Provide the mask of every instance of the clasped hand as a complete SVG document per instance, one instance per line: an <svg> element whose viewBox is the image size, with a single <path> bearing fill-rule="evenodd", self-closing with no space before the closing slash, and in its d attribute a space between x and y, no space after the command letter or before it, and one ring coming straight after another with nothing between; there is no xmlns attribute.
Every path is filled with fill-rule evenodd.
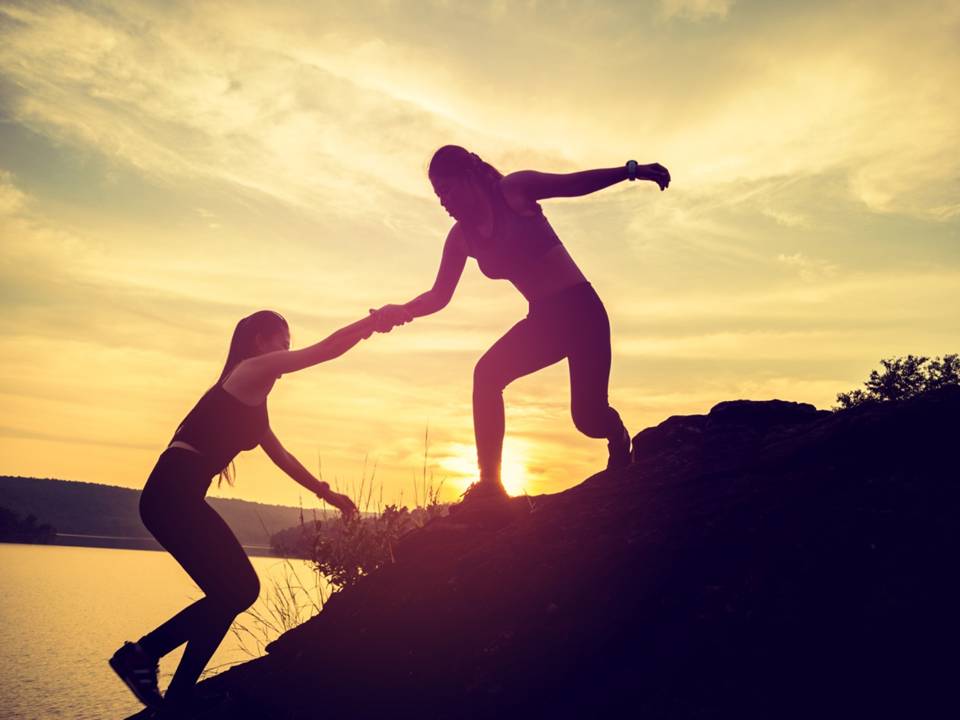
<svg viewBox="0 0 960 720"><path fill-rule="evenodd" d="M395 327L413 321L413 314L404 305L389 304L377 309L370 309L370 314L375 318L375 331L383 333L389 332Z"/></svg>

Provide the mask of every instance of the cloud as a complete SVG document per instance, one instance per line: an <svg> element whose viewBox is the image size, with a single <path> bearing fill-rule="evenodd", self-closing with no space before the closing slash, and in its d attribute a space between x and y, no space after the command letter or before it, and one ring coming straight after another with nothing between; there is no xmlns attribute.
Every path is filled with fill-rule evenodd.
<svg viewBox="0 0 960 720"><path fill-rule="evenodd" d="M787 255L782 253L777 256L777 261L797 270L800 278L805 282L813 282L832 277L837 273L837 266L825 261L807 257L799 252Z"/></svg>
<svg viewBox="0 0 960 720"><path fill-rule="evenodd" d="M82 436L30 431L0 425L0 436L5 437L21 439L39 440L70 445L89 445L141 450L155 451L157 448L155 444L143 444L93 439Z"/></svg>
<svg viewBox="0 0 960 720"><path fill-rule="evenodd" d="M385 188L400 186L397 179L419 169L418 162L395 163L392 174L381 171L409 142L405 132L370 132L372 120L380 128L415 128L426 134L434 123L411 107L292 56L281 47L210 44L215 19L200 12L186 19L143 6L126 7L123 22L113 13L86 12L69 6L40 4L4 10L19 22L15 33L7 33L0 60L4 73L25 90L14 102L17 119L46 134L97 150L167 184L208 178L262 193L316 214L373 211Z"/></svg>
<svg viewBox="0 0 960 720"><path fill-rule="evenodd" d="M617 302L617 314L625 322L662 322L674 327L685 321L695 323L699 320L706 320L715 325L721 322L731 323L745 320L760 324L754 328L777 324L793 324L813 319L823 328L835 329L860 325L873 328L878 320L896 329L905 330L918 318L945 320L960 311L937 304L934 299L946 296L960 287L960 270L952 268L944 271L862 273L832 276L818 283L779 283L767 287L748 289L729 289L721 295L707 289L667 295L654 291L639 290L637 296Z"/></svg>
<svg viewBox="0 0 960 720"><path fill-rule="evenodd" d="M834 331L805 331L757 332L719 332L700 335L673 337L644 337L635 335L621 340L617 343L617 351L619 355L647 358L701 359L708 358L712 360L750 357L753 361L766 361L796 357L799 347L815 344L827 349L821 352L849 352L840 341L845 333Z"/></svg>
<svg viewBox="0 0 960 720"><path fill-rule="evenodd" d="M764 215L771 218L780 225L791 228L800 227L807 225L809 221L807 216L801 214L768 207L761 210Z"/></svg>
<svg viewBox="0 0 960 720"><path fill-rule="evenodd" d="M36 129L92 147L169 182L204 176L270 196L314 214L392 212L403 198L431 199L422 171L431 150L447 138L474 145L497 162L540 163L547 169L572 169L633 147L651 152L674 169L677 187L842 169L849 174L848 188L872 210L948 219L955 216L960 160L955 160L957 100L944 92L959 68L951 49L958 19L941 4L891 6L867 19L852 4L784 7L773 13L744 16L735 27L686 43L672 32L659 34L650 15L629 6L572 3L560 15L527 5L491 5L475 10L436 4L415 24L401 5L358 6L323 16L294 5L232 4L230 12L203 6L190 9L132 3L97 9L39 3L2 10L17 21L5 34L0 69L22 89L13 114ZM726 17L732 3L709 0L670 0L661 7L670 18Z"/></svg>
<svg viewBox="0 0 960 720"><path fill-rule="evenodd" d="M725 18L733 4L733 0L660 0L660 14L665 19L678 18L693 21L698 21L710 18Z"/></svg>
<svg viewBox="0 0 960 720"><path fill-rule="evenodd" d="M866 16L858 2L781 4L756 12L751 4L715 2L615 3L422 3L414 14L407 3L379 2L306 6L300 3L160 4L148 2L58 3L40 1L0 6L0 138L6 152L0 178L0 330L5 394L23 431L71 437L70 425L135 443L164 438L222 361L227 335L238 316L265 305L289 316L300 347L381 303L407 300L431 285L448 221L424 177L429 154L443 142L465 143L504 169L563 171L620 165L629 157L668 164L675 182L665 194L643 183L623 184L588 197L544 202L548 217L605 301L614 326L614 395L633 423L708 406L737 392L778 393L828 401L877 358L895 352L947 353L958 328L956 230L960 169L956 131L960 97L943 90L956 84L957 3L883 3ZM326 464L348 475L367 448L382 454L384 478L406 485L428 420L443 451L470 443L470 372L476 359L527 307L506 283L488 283L471 263L449 309L366 344L323 369L284 380L275 397L275 422L308 457L322 447ZM507 391L510 434L528 440L534 462L552 472L541 489L555 489L596 465L603 444L580 438L570 424L563 364L518 382ZM116 481L130 471L104 447L84 471ZM255 460L244 492L274 494L271 470ZM36 441L5 436L4 450Z"/></svg>
<svg viewBox="0 0 960 720"><path fill-rule="evenodd" d="M0 217L16 214L24 205L26 197L14 184L12 174L4 170L0 169Z"/></svg>

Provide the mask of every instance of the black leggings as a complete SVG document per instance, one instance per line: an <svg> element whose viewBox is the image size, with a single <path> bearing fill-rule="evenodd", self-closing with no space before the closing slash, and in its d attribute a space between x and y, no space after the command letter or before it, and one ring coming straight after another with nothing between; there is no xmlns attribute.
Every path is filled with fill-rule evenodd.
<svg viewBox="0 0 960 720"><path fill-rule="evenodd" d="M531 305L527 317L516 324L479 359L474 372L473 397L474 425L481 479L499 479L504 431L503 390L514 380L567 358L569 367L572 417L577 430L590 437L612 439L621 437L625 430L619 415L608 403L608 384L611 361L610 326L604 306L591 285L583 282Z"/></svg>
<svg viewBox="0 0 960 720"><path fill-rule="evenodd" d="M157 660L186 641L187 647L166 693L168 699L182 698L190 693L207 663L229 629L234 618L257 600L260 588L259 580L241 545L223 520L203 499L212 477L202 457L189 450L174 448L163 451L140 496L140 514L144 524L157 540L179 563L206 595L140 639L138 644Z"/></svg>

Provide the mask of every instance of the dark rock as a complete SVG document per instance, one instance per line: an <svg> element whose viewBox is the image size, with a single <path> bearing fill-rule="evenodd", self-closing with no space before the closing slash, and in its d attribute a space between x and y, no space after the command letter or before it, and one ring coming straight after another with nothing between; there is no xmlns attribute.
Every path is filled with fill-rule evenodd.
<svg viewBox="0 0 960 720"><path fill-rule="evenodd" d="M722 402L711 409L708 419L710 425L736 425L766 428L771 428L782 425L793 425L805 423L830 415L830 411L819 411L811 404L790 402L780 400L760 401L739 400Z"/></svg>
<svg viewBox="0 0 960 720"><path fill-rule="evenodd" d="M742 463L745 457L755 452L763 441L788 433L795 428L830 416L830 411L819 411L813 405L778 400L760 401L739 400L719 403L707 415L685 416L673 416L659 425L640 432L633 440L634 454L643 464L654 464L663 469L668 467L674 472L681 472L686 468L700 470L707 466L718 468Z"/></svg>
<svg viewBox="0 0 960 720"><path fill-rule="evenodd" d="M950 388L903 402L877 403L832 414L783 401L721 403L706 416L674 417L634 438L640 462L624 470L600 473L566 492L532 499L532 511L519 513L504 525L478 526L442 519L407 540L397 562L334 597L320 615L277 640L269 655L207 681L244 698L238 709L215 717L277 717L557 718L634 717L641 718L952 717L960 711L954 691L960 593L952 562L960 553L960 483L956 449L960 391Z"/></svg>

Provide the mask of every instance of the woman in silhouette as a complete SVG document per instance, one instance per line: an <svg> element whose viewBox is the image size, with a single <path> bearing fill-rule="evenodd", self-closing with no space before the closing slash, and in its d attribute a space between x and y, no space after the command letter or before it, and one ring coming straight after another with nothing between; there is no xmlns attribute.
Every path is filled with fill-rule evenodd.
<svg viewBox="0 0 960 720"><path fill-rule="evenodd" d="M180 424L147 480L140 501L140 514L146 528L176 559L206 595L134 643L127 642L110 659L111 666L141 701L150 706L176 707L189 701L199 676L237 615L254 603L259 593L259 580L241 545L221 517L203 500L214 475L230 478L229 466L237 453L260 446L271 460L291 478L346 515L357 511L352 501L312 475L280 442L269 426L266 400L278 377L337 358L375 330L388 331L392 326L375 314L342 328L315 345L291 352L288 324L279 314L264 309L241 320L234 331L225 365L218 381L203 396ZM164 698L159 694L157 679L157 660L186 641L186 648Z"/></svg>
<svg viewBox="0 0 960 720"><path fill-rule="evenodd" d="M608 468L623 467L631 462L630 437L617 412L608 404L608 383L611 359L610 330L605 308L594 290L558 238L537 202L546 198L582 196L626 180L649 180L666 190L671 180L668 170L659 164L641 165L632 160L620 167L561 174L521 171L505 176L478 156L458 146L448 145L436 150L429 167L429 178L441 203L455 221L446 238L434 287L403 305L386 305L380 311L394 324L439 311L449 303L468 257L475 257L482 272L491 279L508 279L529 302L529 313L493 345L476 364L473 380L473 414L480 478L465 492L464 503L507 497L499 476L504 432L503 390L514 380L567 358L569 367L572 417L577 428L587 436L608 440Z"/></svg>

